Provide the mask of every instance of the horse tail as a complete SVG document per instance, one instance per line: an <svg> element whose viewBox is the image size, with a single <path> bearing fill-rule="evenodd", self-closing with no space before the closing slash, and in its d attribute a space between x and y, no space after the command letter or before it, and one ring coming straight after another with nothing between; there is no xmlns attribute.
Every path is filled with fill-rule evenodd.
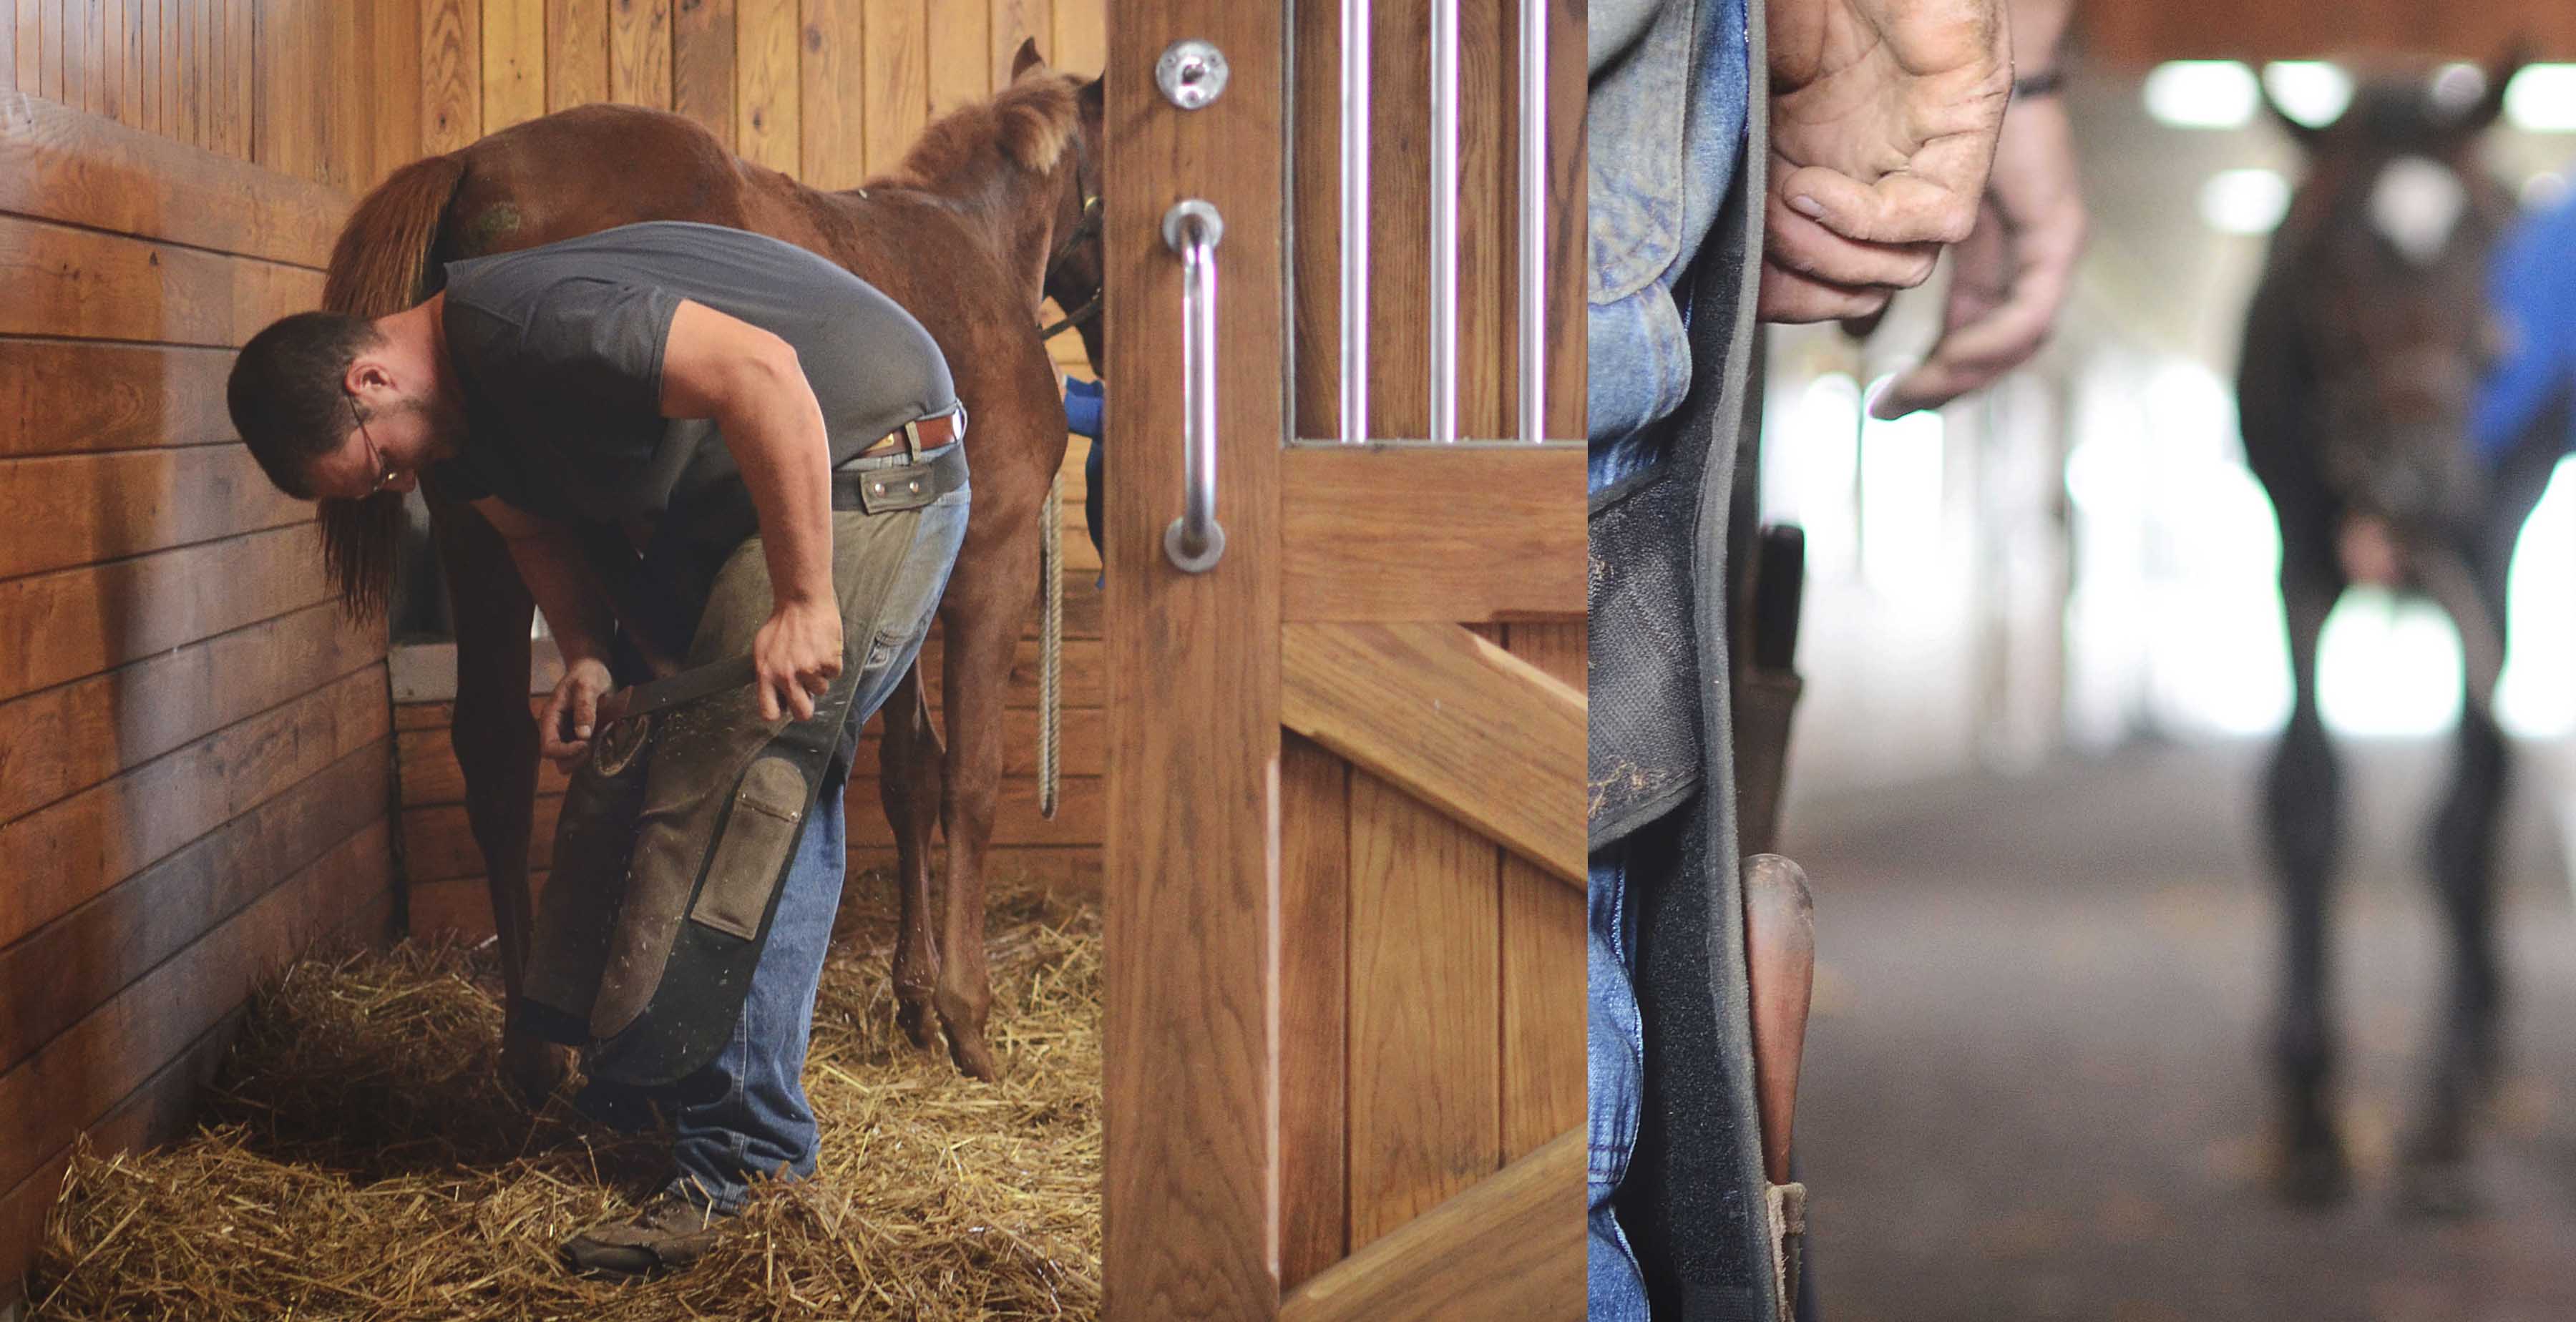
<svg viewBox="0 0 2576 1322"><path fill-rule="evenodd" d="M336 240L323 288L323 309L366 318L382 317L414 305L431 293L432 255L444 212L467 171L462 154L451 153L421 159L394 172L359 202ZM404 527L403 496L383 493L359 501L324 500L319 515L326 572L347 614L364 621L381 615L389 602L397 545Z"/></svg>

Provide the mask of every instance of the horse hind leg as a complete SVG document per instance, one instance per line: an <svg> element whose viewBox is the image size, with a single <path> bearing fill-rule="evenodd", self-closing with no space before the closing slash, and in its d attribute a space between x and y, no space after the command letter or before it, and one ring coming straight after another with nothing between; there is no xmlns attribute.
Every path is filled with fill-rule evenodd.
<svg viewBox="0 0 2576 1322"><path fill-rule="evenodd" d="M931 1046L930 1014L940 963L931 928L930 871L933 837L943 795L943 748L927 709L918 661L907 672L883 708L884 736L880 782L881 798L896 838L898 855L899 931L892 972L898 1024L917 1048Z"/></svg>
<svg viewBox="0 0 2576 1322"><path fill-rule="evenodd" d="M1004 710L1017 634L1033 584L1034 573L1002 575L1008 582L982 584L985 591L960 592L952 580L949 609L943 610L946 645L944 677L950 757L943 816L949 864L945 880L939 980L934 1002L956 1066L970 1077L990 1081L1000 1076L985 1034L991 998L985 943L985 871L996 818L1004 766ZM1034 571L1034 554L1020 558Z"/></svg>
<svg viewBox="0 0 2576 1322"><path fill-rule="evenodd" d="M2317 643L2334 592L2284 581L2294 676L2294 710L2270 765L2266 796L2266 833L2282 896L2283 978L2274 1029L2274 1061L2281 1098L2281 1162L2275 1178L2279 1194L2292 1203L2317 1206L2339 1200L2349 1192L2349 1168L2330 1096L2336 1048L2328 1010L2327 913L2343 830L2340 772L2315 699Z"/></svg>

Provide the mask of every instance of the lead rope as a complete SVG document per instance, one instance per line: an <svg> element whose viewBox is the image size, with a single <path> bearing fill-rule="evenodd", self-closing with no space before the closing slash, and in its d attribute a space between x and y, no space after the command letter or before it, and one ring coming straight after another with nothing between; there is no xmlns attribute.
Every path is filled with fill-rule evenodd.
<svg viewBox="0 0 2576 1322"><path fill-rule="evenodd" d="M1039 793L1042 816L1051 821L1056 817L1059 800L1059 738L1061 714L1060 685L1063 643L1062 478L1060 469L1051 479L1042 514L1041 561L1043 579L1042 614L1042 655L1039 742Z"/></svg>

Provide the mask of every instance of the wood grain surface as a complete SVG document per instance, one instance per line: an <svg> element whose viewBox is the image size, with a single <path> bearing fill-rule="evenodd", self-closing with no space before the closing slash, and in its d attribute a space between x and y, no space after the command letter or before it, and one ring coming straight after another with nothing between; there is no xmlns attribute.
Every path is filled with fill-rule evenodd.
<svg viewBox="0 0 2576 1322"><path fill-rule="evenodd" d="M1283 587L1288 620L1494 620L1581 617L1587 605L1582 450L1510 447L1495 449L1298 447L1284 455L1283 548L1289 562Z"/></svg>
<svg viewBox="0 0 2576 1322"><path fill-rule="evenodd" d="M1283 720L1292 728L1579 887L1585 876L1580 787L1573 773L1583 762L1586 703L1582 692L1456 625L1436 624L1296 624L1284 630Z"/></svg>
<svg viewBox="0 0 2576 1322"><path fill-rule="evenodd" d="M1472 1318L1497 1322L1557 1322L1582 1316L1585 1306L1584 1222L1581 1195L1585 1136L1570 1130L1301 1287L1285 1301L1279 1315L1290 1322L1340 1322L1400 1318Z"/></svg>
<svg viewBox="0 0 2576 1322"><path fill-rule="evenodd" d="M1281 324L1280 206L1283 32L1268 7L1193 0L1132 0L1110 27L1110 64L1132 75L1109 80L1106 220L1110 307L1129 307L1108 377L1110 450L1121 470L1109 494L1108 667L1112 727L1106 859L1105 1313L1112 1318L1265 1317L1276 1311L1280 1231L1277 1100L1280 924L1272 825L1278 790L1280 384L1274 355L1219 352L1216 371L1223 421L1217 507L1230 550L1212 573L1178 574L1163 557L1161 536L1180 489L1180 267L1157 233L1176 186L1212 202L1226 216L1217 335L1221 346L1271 342ZM1141 72L1182 31L1217 43L1234 66L1224 97L1184 117L1173 112Z"/></svg>

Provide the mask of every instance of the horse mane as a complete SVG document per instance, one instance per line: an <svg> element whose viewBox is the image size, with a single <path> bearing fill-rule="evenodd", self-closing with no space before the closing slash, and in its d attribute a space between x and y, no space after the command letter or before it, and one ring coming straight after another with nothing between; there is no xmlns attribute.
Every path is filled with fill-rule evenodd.
<svg viewBox="0 0 2576 1322"><path fill-rule="evenodd" d="M1018 80L987 101L959 108L925 127L896 170L892 182L923 187L964 169L989 149L998 149L1008 161L1029 172L1043 174L1054 169L1079 133L1078 80L1070 75L1047 73Z"/></svg>

